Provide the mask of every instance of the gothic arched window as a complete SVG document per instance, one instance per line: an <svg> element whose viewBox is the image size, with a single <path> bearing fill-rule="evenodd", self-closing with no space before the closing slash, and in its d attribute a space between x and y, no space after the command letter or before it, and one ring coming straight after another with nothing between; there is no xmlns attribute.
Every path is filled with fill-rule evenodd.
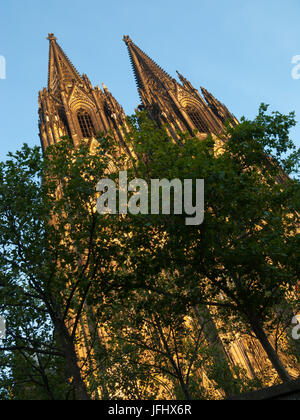
<svg viewBox="0 0 300 420"><path fill-rule="evenodd" d="M186 108L186 112L191 120L195 126L199 131L200 132L209 132L209 130L205 122L204 122L200 112L197 108L191 106L187 106Z"/></svg>
<svg viewBox="0 0 300 420"><path fill-rule="evenodd" d="M58 111L59 116L67 132L68 137L71 138L71 133L68 122L65 111L64 111L61 107Z"/></svg>
<svg viewBox="0 0 300 420"><path fill-rule="evenodd" d="M89 113L83 109L80 109L77 113L77 115L82 134L84 138L87 138L95 136L95 130L91 117Z"/></svg>

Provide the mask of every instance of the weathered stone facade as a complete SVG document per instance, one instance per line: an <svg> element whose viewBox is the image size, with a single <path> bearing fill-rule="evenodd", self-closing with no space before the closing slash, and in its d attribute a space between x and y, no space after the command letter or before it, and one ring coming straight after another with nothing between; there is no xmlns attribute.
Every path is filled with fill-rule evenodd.
<svg viewBox="0 0 300 420"><path fill-rule="evenodd" d="M109 91L104 84L102 90L99 86L93 87L86 74L80 75L57 42L56 37L50 33L48 39L50 44L49 61L48 87L39 92L39 127L41 144L44 151L50 145L59 142L62 136L68 136L72 139L75 147L85 138L92 143L98 132L112 132L121 145L126 146L126 118L123 108ZM178 73L180 83L171 77L140 49L127 35L123 39L127 46L141 102L137 109L145 109L149 116L161 124L165 124L171 137L176 141L179 139L178 132L187 132L200 138L207 133L215 135L221 132L226 121L230 121L234 126L238 121L223 104L205 89L201 88L202 96L185 77ZM246 370L249 377L255 377L255 371L268 364L267 358L257 340L252 339L236 338L231 347L223 346L222 342L219 337L214 344L220 346L230 364L238 364ZM218 337L217 329L212 319L210 319L211 328L215 329Z"/></svg>
<svg viewBox="0 0 300 420"><path fill-rule="evenodd" d="M68 136L72 138L75 146L84 138L92 139L99 132L112 131L122 144L124 140L124 133L125 113L121 106L105 86L101 89L93 86L86 75L80 75L57 42L56 36L49 34L48 39L50 44L49 59L48 87L39 92L39 127L41 143L44 150L49 145L58 142L62 136ZM188 80L178 73L181 84L172 78L141 50L127 35L123 39L127 46L142 104L138 108L147 110L149 115L159 123L167 124L169 133L175 140L178 138L177 131L183 132L187 131L193 136L196 130L200 133L212 133L216 134L221 131L226 120L230 120L234 123L238 123L237 119L231 114L227 108L209 93L206 89L202 88L203 97L192 85Z"/></svg>

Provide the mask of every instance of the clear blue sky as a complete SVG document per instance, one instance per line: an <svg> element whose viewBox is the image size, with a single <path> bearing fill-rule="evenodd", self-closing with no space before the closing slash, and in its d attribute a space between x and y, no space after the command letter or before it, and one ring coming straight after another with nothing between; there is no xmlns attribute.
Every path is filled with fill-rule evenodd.
<svg viewBox="0 0 300 420"><path fill-rule="evenodd" d="M134 41L174 77L176 68L189 79L197 89L201 85L207 88L239 118L243 115L250 118L255 116L261 102L270 103L273 109L285 113L294 110L299 124L292 134L295 141L300 147L300 80L294 80L291 75L293 56L300 55L300 0L148 0L47 0L8 0L1 3L0 55L5 57L7 65L7 79L0 82L0 160L4 159L7 152L16 150L25 142L39 145L37 106L38 91L47 84L48 44L46 39L48 32L54 32L60 44L80 73L86 73L94 85L104 82L122 105L127 113L132 113L139 101L126 47L122 40L123 34L129 34Z"/></svg>

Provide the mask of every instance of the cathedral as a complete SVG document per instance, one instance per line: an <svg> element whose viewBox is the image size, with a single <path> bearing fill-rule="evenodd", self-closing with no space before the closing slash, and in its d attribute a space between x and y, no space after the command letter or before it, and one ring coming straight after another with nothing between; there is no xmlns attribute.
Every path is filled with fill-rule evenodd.
<svg viewBox="0 0 300 420"><path fill-rule="evenodd" d="M125 120L125 114L123 108L109 91L103 83L103 90L99 86L93 87L86 74L80 75L58 43L56 38L53 34L49 34L48 39L50 44L49 55L48 87L39 92L39 131L41 143L43 150L49 145L59 142L62 136L68 136L73 140L75 147L83 139L92 139L100 132L113 132L115 137L124 145L124 135L123 128ZM177 132L189 132L192 136L197 132L199 137L204 133L216 134L221 131L226 121L230 121L234 124L238 123L237 119L230 113L226 106L221 103L209 92L205 88L201 88L202 96L185 77L178 73L181 84L170 76L132 41L129 36L124 36L123 40L127 47L141 101L138 109L147 111L148 115L160 124L167 124L169 135L176 141L178 137Z"/></svg>
<svg viewBox="0 0 300 420"><path fill-rule="evenodd" d="M64 136L71 138L76 148L83 139L91 143L96 139L98 133L112 133L116 140L120 141L120 146L126 147L126 116L122 107L104 84L102 90L99 86L93 87L86 74L80 75L60 46L54 34L50 33L48 37L49 43L49 56L48 87L39 92L39 132L42 149L45 150L50 145L57 143ZM168 134L176 142L179 138L178 132L187 132L192 136L196 136L200 139L208 134L216 135L222 131L226 122L237 125L238 121L232 113L205 88L201 88L201 93L182 75L178 72L179 82L167 73L132 41L129 36L124 36L123 40L127 47L134 74L141 103L137 106L137 110L145 110L150 118L167 128ZM211 322L211 331L207 334L208 342L212 331L230 364L243 366L250 378L255 378L255 370L261 370L267 363L267 358L257 340L247 340L237 337L235 342L225 349L218 335L216 326Z"/></svg>

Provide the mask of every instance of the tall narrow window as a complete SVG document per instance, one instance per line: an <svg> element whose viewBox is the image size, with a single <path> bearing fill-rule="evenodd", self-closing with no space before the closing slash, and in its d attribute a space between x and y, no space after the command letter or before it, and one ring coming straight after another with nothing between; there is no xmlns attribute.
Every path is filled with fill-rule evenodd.
<svg viewBox="0 0 300 420"><path fill-rule="evenodd" d="M84 138L88 138L94 136L95 136L95 130L91 117L88 112L83 109L80 109L77 114L78 119L82 134Z"/></svg>
<svg viewBox="0 0 300 420"><path fill-rule="evenodd" d="M204 122L200 112L196 108L189 106L186 109L186 111L189 117L195 126L199 131L200 132L209 132L209 130L205 122Z"/></svg>
<svg viewBox="0 0 300 420"><path fill-rule="evenodd" d="M71 138L71 133L68 122L65 112L61 107L58 111L59 116L62 122L63 123L67 133L68 137Z"/></svg>

